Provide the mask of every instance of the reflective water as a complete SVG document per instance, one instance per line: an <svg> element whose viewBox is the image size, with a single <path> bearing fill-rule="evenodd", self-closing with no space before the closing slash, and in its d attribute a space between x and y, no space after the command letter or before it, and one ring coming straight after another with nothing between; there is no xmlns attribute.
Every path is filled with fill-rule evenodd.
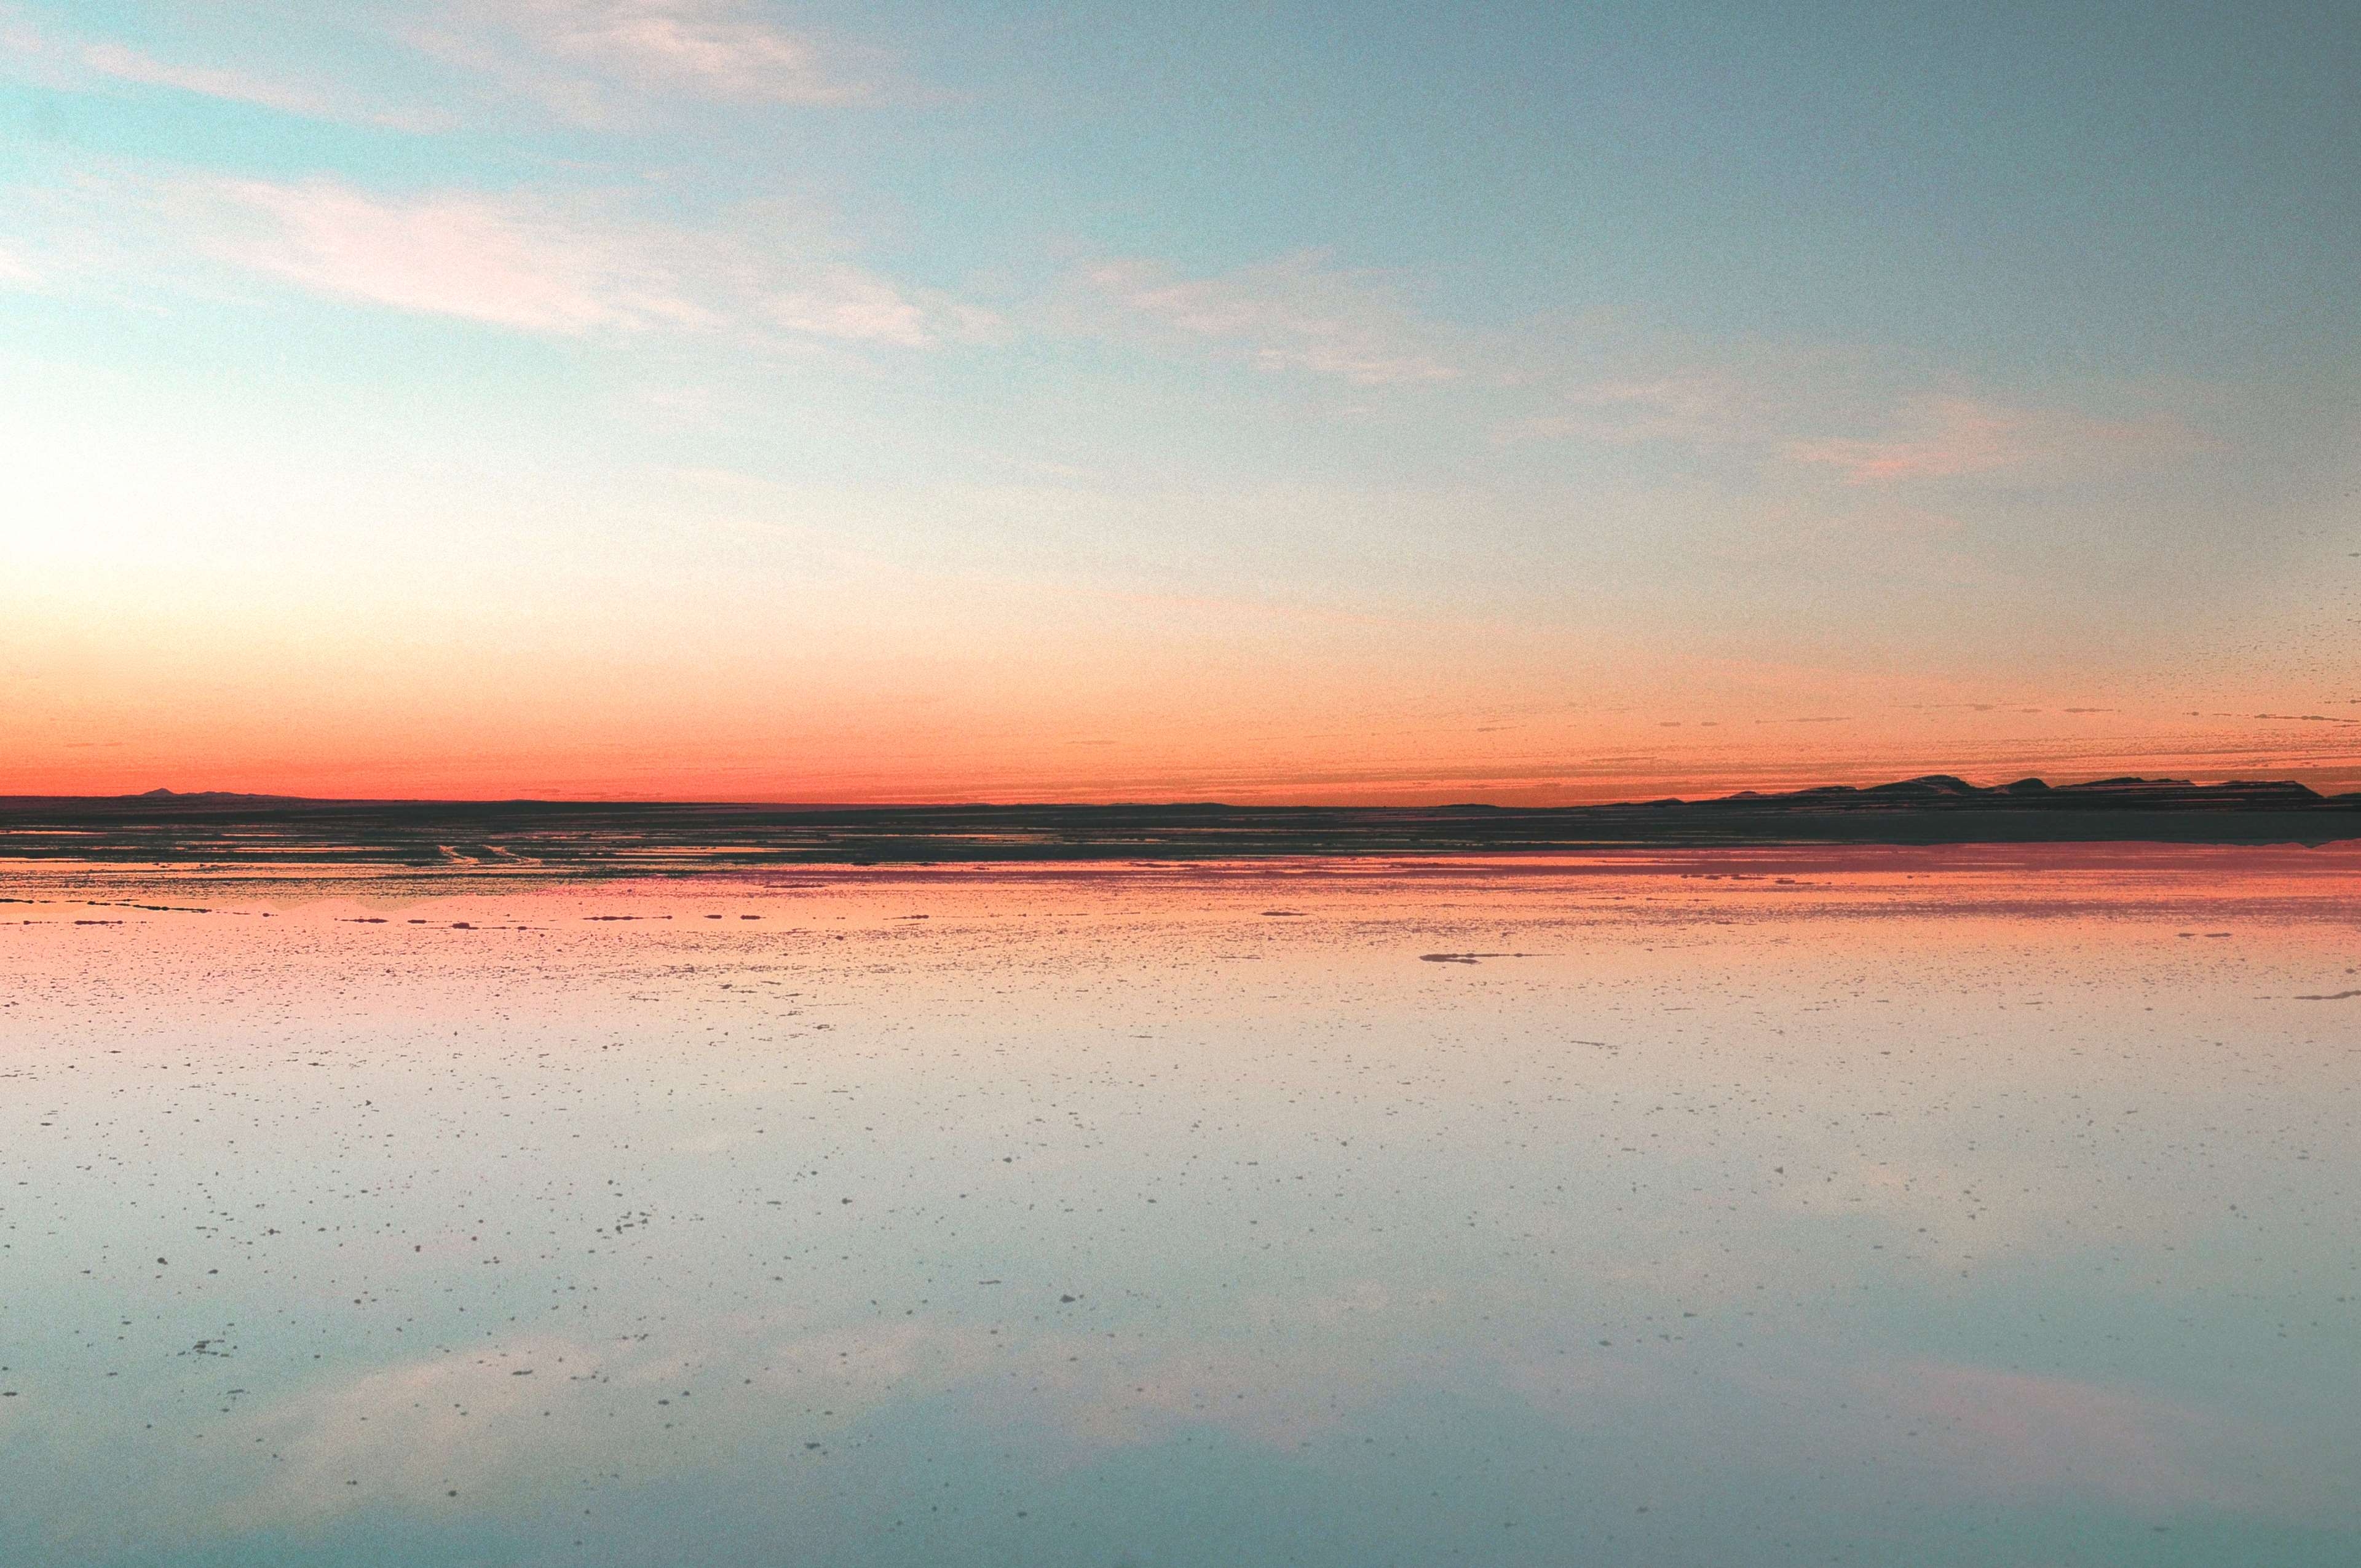
<svg viewBox="0 0 2361 1568"><path fill-rule="evenodd" d="M111 1564L2345 1563L2361 1560L2361 851L2131 849L1732 854L1528 864L856 871L605 885L1 873L0 1045L0 1543L11 1562Z"/></svg>

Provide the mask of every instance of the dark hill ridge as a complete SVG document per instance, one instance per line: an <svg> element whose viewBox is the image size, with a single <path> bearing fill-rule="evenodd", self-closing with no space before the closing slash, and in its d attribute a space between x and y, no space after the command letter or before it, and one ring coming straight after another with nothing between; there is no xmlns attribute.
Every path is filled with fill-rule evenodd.
<svg viewBox="0 0 2361 1568"><path fill-rule="evenodd" d="M2151 841L2224 844L2318 843L2361 839L2361 793L2325 797L2298 783L2119 779L2052 786L2036 778L1982 787L1947 774L1864 787L1833 785L1781 794L1548 808L1462 806L1407 808L1234 806L1216 804L866 807L644 803L339 801L210 793L98 797L0 797L0 863L11 859L160 864L440 867L489 873L549 872L628 873L804 863L917 863L990 861L1202 860L1299 855L1484 854L1686 846Z"/></svg>

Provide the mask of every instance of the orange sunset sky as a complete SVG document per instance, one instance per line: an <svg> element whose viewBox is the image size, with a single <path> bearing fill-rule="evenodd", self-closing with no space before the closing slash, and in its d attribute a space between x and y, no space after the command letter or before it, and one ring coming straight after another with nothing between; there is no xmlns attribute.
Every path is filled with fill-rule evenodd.
<svg viewBox="0 0 2361 1568"><path fill-rule="evenodd" d="M913 800L1578 801L1908 777L2266 776L2361 789L2361 185L2345 49L2218 19L2102 33L2064 8L1963 37L1930 8L1847 28L1783 29L1755 7L1598 19L1558 7L1231 14L1218 26L1115 9L1059 23L886 5L803 28L767 6L684 0L655 8L540 5L0 6L0 795L218 789L322 795Z"/></svg>

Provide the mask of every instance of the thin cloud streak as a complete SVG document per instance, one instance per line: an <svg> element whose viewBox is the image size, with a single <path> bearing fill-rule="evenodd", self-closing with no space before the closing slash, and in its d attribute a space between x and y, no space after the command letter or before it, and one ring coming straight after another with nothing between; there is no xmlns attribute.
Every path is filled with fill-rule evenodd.
<svg viewBox="0 0 2361 1568"><path fill-rule="evenodd" d="M886 348L920 349L997 342L1005 334L997 315L941 291L909 288L828 253L825 241L804 240L805 255L781 244L762 212L741 213L710 229L684 228L635 216L620 199L594 193L565 199L453 189L385 195L327 176L291 181L186 175L131 176L92 185L84 209L126 227L149 258L202 257L319 295L516 331L562 336L669 332L704 334L744 349L797 338Z"/></svg>
<svg viewBox="0 0 2361 1568"><path fill-rule="evenodd" d="M1764 399L1734 372L1724 368L1696 370L1669 367L1564 388L1550 399L1560 411L1510 422L1495 436L1503 443L1539 439L1577 439L1620 446L1664 441L1705 448L1739 442L1761 428L1769 411Z"/></svg>
<svg viewBox="0 0 2361 1568"><path fill-rule="evenodd" d="M443 128L448 122L444 116L423 111L371 111L359 109L324 92L259 78L230 69L170 63L113 43L82 45L76 52L81 63L102 75L131 83L160 86L222 100L243 103L309 118L349 121L402 130L423 131Z"/></svg>
<svg viewBox="0 0 2361 1568"><path fill-rule="evenodd" d="M1113 258L1082 269L1082 284L1115 311L1121 328L1148 334L1168 345L1208 350L1238 358L1264 371L1304 371L1367 387L1450 382L1461 378L1465 371L1447 356L1441 329L1411 313L1394 281L1380 272L1337 268L1324 251L1301 251L1207 278L1181 278L1159 261Z"/></svg>
<svg viewBox="0 0 2361 1568"><path fill-rule="evenodd" d="M0 50L9 56L16 73L29 76L46 85L78 91L112 83L160 88L311 119L424 133L449 127L449 116L438 111L416 108L371 108L351 93L322 85L286 81L235 68L168 60L114 41L62 37L42 30L12 8L0 7Z"/></svg>
<svg viewBox="0 0 2361 1568"><path fill-rule="evenodd" d="M396 23L396 37L424 54L479 74L566 118L592 127L609 125L667 101L836 107L873 102L887 94L879 63L861 51L774 26L741 0L526 0L514 4L456 0L423 19Z"/></svg>
<svg viewBox="0 0 2361 1568"><path fill-rule="evenodd" d="M217 257L325 294L522 330L569 334L599 328L712 324L713 315L683 295L659 245L626 228L591 228L531 204L463 192L381 200L331 180L291 184L250 181L206 181L189 190L222 227L203 243Z"/></svg>
<svg viewBox="0 0 2361 1568"><path fill-rule="evenodd" d="M765 314L780 325L806 334L856 342L873 342L915 348L932 347L947 342L983 345L1005 340L1005 326L995 313L932 290L907 294L882 279L848 265L827 268L808 286L774 296L766 302Z"/></svg>
<svg viewBox="0 0 2361 1568"><path fill-rule="evenodd" d="M1897 431L1876 438L1804 441L1789 444L1784 455L1795 464L1831 469L1848 485L1867 485L1970 477L2065 478L2174 462L2218 444L2173 416L2158 415L2132 420L2105 420L2069 409L2026 409L1972 398L1953 396L1922 399L1906 410Z"/></svg>

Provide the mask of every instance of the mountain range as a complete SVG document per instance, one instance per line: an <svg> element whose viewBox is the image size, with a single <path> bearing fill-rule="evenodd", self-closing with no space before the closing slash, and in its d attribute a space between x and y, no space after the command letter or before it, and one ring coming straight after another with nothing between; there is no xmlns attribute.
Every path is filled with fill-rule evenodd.
<svg viewBox="0 0 2361 1568"><path fill-rule="evenodd" d="M1475 805L1411 807L1261 806L1209 803L837 806L629 802L332 800L160 789L128 796L0 797L0 864L10 859L173 865L334 864L632 873L800 863L932 863L988 861L1184 861L1287 856L1531 853L1660 846L2004 843L2130 841L2319 844L2361 838L2361 793L2325 796L2299 783L2118 778L2056 785L2033 777L1985 787L1937 773L1869 787L1828 785L1786 793L1533 808Z"/></svg>

